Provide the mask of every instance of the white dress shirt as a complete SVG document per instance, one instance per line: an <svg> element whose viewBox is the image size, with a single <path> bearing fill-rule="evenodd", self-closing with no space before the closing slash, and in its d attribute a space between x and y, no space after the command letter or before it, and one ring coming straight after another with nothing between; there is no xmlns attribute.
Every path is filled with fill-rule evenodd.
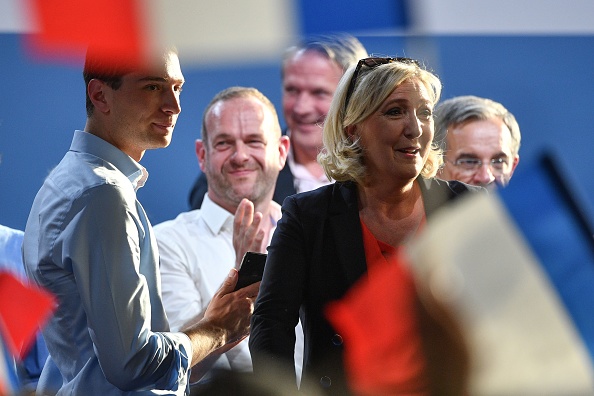
<svg viewBox="0 0 594 396"><path fill-rule="evenodd" d="M155 226L155 233L159 247L163 297L164 306L172 329L179 329L204 310L235 264L236 255L233 245L233 223L234 215L213 202L206 193L201 209L182 213L175 218ZM252 371L252 365L247 340L244 340L237 346L221 356L215 364L215 368L239 371ZM280 206L274 202L270 202L273 209L269 219L272 223L271 236L280 217Z"/></svg>
<svg viewBox="0 0 594 396"><path fill-rule="evenodd" d="M49 351L63 378L63 385L57 395L184 395L188 389L187 382L192 346L186 334L170 332L161 299L157 244L149 221L136 196L136 189L142 186L148 175L145 169L123 152L96 136L82 131L75 131L71 147L62 160L46 179L35 199L26 226L23 248L27 275L57 297L59 305L43 332Z"/></svg>
<svg viewBox="0 0 594 396"><path fill-rule="evenodd" d="M234 215L213 202L206 193L200 209L182 213L173 219L154 226L160 254L160 266L164 306L172 329L176 330L181 328L198 314L203 312L235 263L236 256L233 244L233 223ZM214 368L248 372L252 371L252 364L247 339L217 359ZM301 373L303 340L302 330L300 325L297 330L296 370L299 378ZM271 238L281 214L280 205L272 201L269 221L272 227L269 234Z"/></svg>

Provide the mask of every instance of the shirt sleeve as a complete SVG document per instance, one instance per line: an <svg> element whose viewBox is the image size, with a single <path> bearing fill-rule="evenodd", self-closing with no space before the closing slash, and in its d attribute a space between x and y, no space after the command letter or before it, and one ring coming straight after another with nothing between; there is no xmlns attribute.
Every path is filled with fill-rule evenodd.
<svg viewBox="0 0 594 396"><path fill-rule="evenodd" d="M156 227L155 232L159 248L161 281L163 297L163 302L171 328L176 332L204 310L209 301L203 301L202 295L196 284L200 277L194 274L189 266L189 258L185 253L183 242L171 226L165 224Z"/></svg>
<svg viewBox="0 0 594 396"><path fill-rule="evenodd" d="M86 313L89 332L101 367L107 380L122 390L160 389L177 391L180 386L185 387L192 354L190 339L183 333L169 333L158 289L158 250L153 245L154 239L150 225L131 188L108 184L92 188L80 202L75 201L72 220L68 221L64 235L66 260L70 260L83 307Z"/></svg>

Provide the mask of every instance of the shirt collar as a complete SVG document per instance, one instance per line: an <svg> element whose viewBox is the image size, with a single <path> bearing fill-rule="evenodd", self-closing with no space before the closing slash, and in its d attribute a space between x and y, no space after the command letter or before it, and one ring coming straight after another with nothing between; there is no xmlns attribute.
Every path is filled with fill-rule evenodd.
<svg viewBox="0 0 594 396"><path fill-rule="evenodd" d="M233 230L234 215L212 201L207 194L205 194L203 202L201 206L201 211L202 217L207 225L214 234L218 234L225 230ZM282 217L281 206L277 203L271 200L270 209L270 221L274 229L278 221Z"/></svg>
<svg viewBox="0 0 594 396"><path fill-rule="evenodd" d="M232 214L211 200L207 193L204 198L201 208L202 217L213 234L218 234L226 229L228 229L232 231L233 227L234 214Z"/></svg>
<svg viewBox="0 0 594 396"><path fill-rule="evenodd" d="M119 149L97 136L81 130L76 130L71 144L70 151L88 153L110 163L114 166L128 178L132 184L135 190L141 188L145 183L148 177L148 171L136 161Z"/></svg>
<svg viewBox="0 0 594 396"><path fill-rule="evenodd" d="M306 167L296 162L294 156L292 145L288 151L287 162L293 176L295 188L296 188L297 192L302 192L312 190L321 186L331 183L331 182L324 173L319 177L314 176Z"/></svg>

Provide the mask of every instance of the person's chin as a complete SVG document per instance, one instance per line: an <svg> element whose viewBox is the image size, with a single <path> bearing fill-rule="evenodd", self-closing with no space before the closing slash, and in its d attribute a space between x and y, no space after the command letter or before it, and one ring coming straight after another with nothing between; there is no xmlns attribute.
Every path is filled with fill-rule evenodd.
<svg viewBox="0 0 594 396"><path fill-rule="evenodd" d="M230 189L237 195L248 196L253 192L255 183L253 179L248 177L244 177L237 179L230 183Z"/></svg>
<svg viewBox="0 0 594 396"><path fill-rule="evenodd" d="M499 188L503 188L507 186L509 182L509 179L507 178L503 178L499 179L495 179L491 184L490 182L486 187L493 190Z"/></svg>
<svg viewBox="0 0 594 396"><path fill-rule="evenodd" d="M154 149L163 148L165 148L169 146L171 142L171 135L165 135L167 136L162 136L154 140Z"/></svg>
<svg viewBox="0 0 594 396"><path fill-rule="evenodd" d="M235 199L237 202L241 201L241 199L246 198L251 201L253 202L253 191L252 189L240 188L233 188L232 190L232 194L231 194Z"/></svg>
<svg viewBox="0 0 594 396"><path fill-rule="evenodd" d="M322 133L322 129L319 125L315 124L300 124L291 132L303 135L311 135L313 134L318 135Z"/></svg>

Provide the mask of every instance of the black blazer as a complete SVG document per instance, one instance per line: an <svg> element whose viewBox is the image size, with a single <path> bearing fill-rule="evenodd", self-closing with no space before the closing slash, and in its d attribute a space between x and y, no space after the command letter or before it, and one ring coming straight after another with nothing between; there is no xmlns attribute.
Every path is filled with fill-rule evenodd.
<svg viewBox="0 0 594 396"><path fill-rule="evenodd" d="M327 303L341 298L345 293L366 271L366 261L359 215L357 189L356 184L338 182L312 191L290 196L283 204L283 214L272 239L264 274L251 323L251 331L249 345L255 374L262 374L271 360L277 366L294 367L295 326L301 317L305 340L303 380L320 385L328 394L339 395L349 394L344 375L342 357L342 339L325 319L323 310ZM482 189L457 182L418 178L428 221L437 208L467 191Z"/></svg>
<svg viewBox="0 0 594 396"><path fill-rule="evenodd" d="M274 201L282 205L283 201L287 196L295 194L296 190L294 184L294 178L287 161L285 166L279 173L276 183L275 191L273 197ZM208 184L207 179L204 173L200 173L191 189L189 197L189 202L191 210L198 209L200 208L208 188Z"/></svg>

